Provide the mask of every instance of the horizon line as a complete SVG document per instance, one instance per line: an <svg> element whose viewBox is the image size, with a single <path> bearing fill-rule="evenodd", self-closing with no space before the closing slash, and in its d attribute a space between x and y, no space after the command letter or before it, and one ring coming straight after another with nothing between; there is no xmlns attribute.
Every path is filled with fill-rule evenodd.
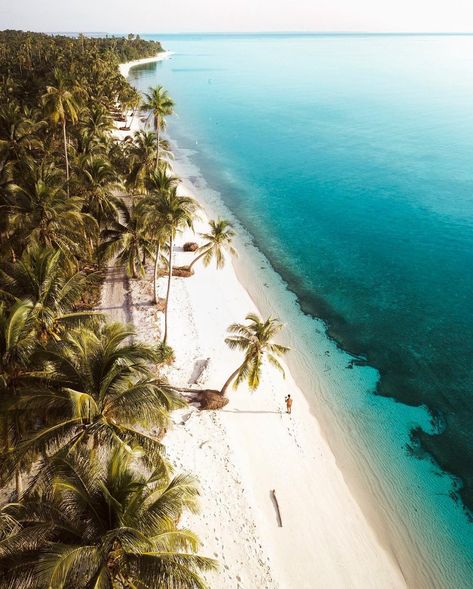
<svg viewBox="0 0 473 589"><path fill-rule="evenodd" d="M321 31L285 30L263 31L254 30L256 31L160 31L131 33L139 35L235 35L239 36L252 35L308 35L306 36L315 35L365 36L369 35L376 36L384 35L389 36L473 36L473 31L368 31L351 31L347 30ZM127 35L131 32L115 31L86 31L82 30L68 31L55 30L53 31L30 31L33 32L43 32L47 34L80 34Z"/></svg>

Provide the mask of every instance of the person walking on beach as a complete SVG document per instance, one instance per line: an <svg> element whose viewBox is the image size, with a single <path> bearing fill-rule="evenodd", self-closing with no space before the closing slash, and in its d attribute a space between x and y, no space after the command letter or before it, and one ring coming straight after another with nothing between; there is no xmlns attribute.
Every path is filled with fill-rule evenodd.
<svg viewBox="0 0 473 589"><path fill-rule="evenodd" d="M289 393L285 399L286 405L286 412L289 414L291 414L293 399L292 399L290 394Z"/></svg>

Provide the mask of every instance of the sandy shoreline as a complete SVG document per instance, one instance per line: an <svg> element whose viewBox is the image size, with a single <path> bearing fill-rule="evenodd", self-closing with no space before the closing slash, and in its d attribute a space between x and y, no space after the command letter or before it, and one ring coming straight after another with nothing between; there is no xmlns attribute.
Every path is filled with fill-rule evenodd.
<svg viewBox="0 0 473 589"><path fill-rule="evenodd" d="M202 489L202 516L189 519L189 526L201 536L203 554L216 557L222 564L220 574L209 578L211 588L356 588L390 588L406 586L401 572L391 554L381 545L351 493L305 397L288 370L285 379L266 366L260 389L252 395L243 384L237 391L230 391L230 403L222 412L199 412L191 408L174 417L175 426L166 438L168 452L175 465L198 476ZM170 343L176 352L176 362L169 372L170 381L186 387L198 368L210 358L199 384L218 389L239 361L239 353L230 351L223 342L227 326L234 321L242 321L248 312L258 310L229 262L222 271L197 265L195 276L187 279L173 279L170 307ZM159 337L159 327L163 317L150 304L152 284L149 276L144 280L130 282L132 318L141 338L153 342ZM189 263L192 254L182 252L182 244L189 240L200 241L188 231L177 239L174 261L178 264ZM288 392L294 397L294 412L290 417L282 411L284 395ZM279 527L270 491L276 489L284 527ZM208 228L204 217L196 226L197 233ZM180 188L182 193L193 194L192 187L183 183ZM164 295L165 279L160 279L160 292Z"/></svg>
<svg viewBox="0 0 473 589"><path fill-rule="evenodd" d="M120 73L126 78L128 77L130 69L136 66L155 62L170 58L173 52L168 51L164 51L159 53L155 56L132 61L120 64L119 69Z"/></svg>

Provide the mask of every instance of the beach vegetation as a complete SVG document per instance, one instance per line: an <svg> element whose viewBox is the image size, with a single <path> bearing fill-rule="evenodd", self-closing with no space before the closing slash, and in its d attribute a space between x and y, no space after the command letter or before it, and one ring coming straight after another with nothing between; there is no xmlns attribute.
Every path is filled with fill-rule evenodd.
<svg viewBox="0 0 473 589"><path fill-rule="evenodd" d="M219 394L225 395L229 387L233 382L233 388L237 388L240 383L247 381L250 390L256 390L260 383L262 366L265 359L275 368L284 375L284 370L279 360L290 349L285 346L278 344L273 341L283 328L283 324L276 318L270 317L264 320L254 313L250 313L246 317L247 324L237 323L231 324L228 328L229 335L224 342L233 350L238 350L244 352L244 359L234 372L228 377Z"/></svg>
<svg viewBox="0 0 473 589"><path fill-rule="evenodd" d="M142 108L149 111L153 119L157 142L156 164L159 168L160 154L160 132L165 129L166 123L166 117L172 115L174 111L174 103L166 89L162 86L157 86L155 87L149 88L148 93L145 93L144 100L142 104Z"/></svg>
<svg viewBox="0 0 473 589"><path fill-rule="evenodd" d="M132 327L109 321L107 316L94 310L108 262L115 261L130 277L143 275L147 259L155 257L157 270L165 254L170 268L167 297L169 301L174 240L179 230L191 225L198 206L193 200L176 194L177 180L166 171L171 155L168 142L160 135L173 103L162 88L152 110L158 132L140 132L120 142L113 132L119 122L127 125L127 108L134 118L142 99L119 72L118 63L155 55L162 50L161 44L134 36L105 39L4 31L0 33L0 386L0 586L30 589L57 587L146 587L206 588L202 575L215 567L215 561L198 556L198 538L179 523L184 512L197 510L198 490L192 477L172 474L162 441L174 410L186 406L185 400L159 372L163 365L173 362L174 353L165 340L152 346L141 343Z"/></svg>
<svg viewBox="0 0 473 589"><path fill-rule="evenodd" d="M2 509L0 533L0 576L7 587L27 588L84 589L92 588L173 587L184 589L205 588L200 572L216 569L215 561L197 555L198 539L191 531L178 524L184 512L196 512L199 492L195 480L187 475L169 476L158 468L145 474L136 469L132 454L122 449L102 450L102 459L91 462L88 453L84 450L56 456L34 482L20 503L8 504Z"/></svg>
<svg viewBox="0 0 473 589"><path fill-rule="evenodd" d="M201 259L206 268L214 259L218 270L225 266L225 257L224 252L228 251L231 255L236 256L237 252L232 243L235 234L229 221L223 219L209 220L210 231L204 233L200 233L200 237L206 242L197 249L198 254L190 264L188 269L192 271L194 265Z"/></svg>
<svg viewBox="0 0 473 589"><path fill-rule="evenodd" d="M115 262L124 268L128 276L135 279L145 275L145 266L146 256L153 256L153 241L147 237L139 214L135 205L129 207L122 201L118 201L117 208L120 214L119 219L111 221L109 228L103 230L102 235L102 241L98 251L103 261L115 260Z"/></svg>

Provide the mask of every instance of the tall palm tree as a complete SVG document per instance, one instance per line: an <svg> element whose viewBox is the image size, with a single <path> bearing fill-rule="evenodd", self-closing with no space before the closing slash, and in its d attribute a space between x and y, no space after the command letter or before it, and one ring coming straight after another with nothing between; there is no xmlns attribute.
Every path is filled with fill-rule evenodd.
<svg viewBox="0 0 473 589"><path fill-rule="evenodd" d="M156 218L160 224L161 230L168 239L169 254L168 261L168 279L164 315L165 323L163 339L163 344L166 344L168 333L168 314L170 293L173 267L173 251L176 234L186 227L192 228L195 215L198 208L198 203L193 198L185 196L179 196L177 193L177 188L173 187L171 190L160 195L156 202L155 210Z"/></svg>
<svg viewBox="0 0 473 589"><path fill-rule="evenodd" d="M165 128L166 121L165 117L173 114L174 110L174 103L173 101L164 87L160 85L149 89L148 93L145 93L145 99L143 103L142 108L146 110L150 110L153 117L157 140L157 147L156 164L159 165L160 149L159 140L160 142L160 131Z"/></svg>
<svg viewBox="0 0 473 589"><path fill-rule="evenodd" d="M83 272L75 271L65 259L60 250L34 244L26 249L19 260L15 263L5 263L0 271L0 298L4 298L10 303L25 299L31 300L31 319L34 324L36 335L40 341L46 341L51 337L58 340L66 327L79 323L94 316L94 312L75 312L75 306L87 289L98 282L99 277L98 273L87 275Z"/></svg>
<svg viewBox="0 0 473 589"><path fill-rule="evenodd" d="M260 380L263 359L266 357L268 361L284 375L284 370L277 358L283 356L290 348L271 342L284 326L278 319L269 317L264 321L255 314L251 313L246 316L247 325L236 323L229 326L228 333L235 334L225 338L225 343L232 349L238 349L245 353L243 361L229 377L221 389L221 394L225 395L230 384L235 380L234 384L235 388L246 379L251 390L258 388Z"/></svg>
<svg viewBox="0 0 473 589"><path fill-rule="evenodd" d="M54 124L61 124L63 133L64 149L66 168L66 173L67 189L69 192L69 183L70 177L68 151L67 148L67 122L74 124L78 121L79 109L78 94L76 89L68 83L60 71L56 68L55 73L55 86L47 86L46 92L41 99L46 112Z"/></svg>
<svg viewBox="0 0 473 589"><path fill-rule="evenodd" d="M169 480L159 470L148 476L138 473L127 452L117 451L101 460L92 462L84 451L58 458L49 467L49 480L40 482L36 491L31 493L20 503L8 505L3 511L7 529L0 547L0 576L4 575L8 586L23 589L69 589L120 589L163 587L182 589L203 589L207 587L199 572L213 570L217 567L214 560L197 555L198 539L192 531L177 526L182 514L187 511L196 512L198 493L195 481L188 475L179 475Z"/></svg>
<svg viewBox="0 0 473 589"><path fill-rule="evenodd" d="M235 234L231 227L231 223L222 219L209 221L210 228L210 232L206 233L201 233L200 236L207 241L198 250L198 254L194 259L189 266L189 271L201 259L203 259L204 266L208 266L214 258L215 260L217 269L223 268L225 261L224 251L227 250L232 255L238 254L232 245L232 241Z"/></svg>
<svg viewBox="0 0 473 589"><path fill-rule="evenodd" d="M152 247L152 242L147 237L142 224L140 216L133 205L130 210L123 202L117 205L120 212L121 221L113 221L109 229L105 229L102 233L103 242L100 247L100 254L105 262L116 257L116 261L119 265L124 267L128 276L136 279L138 275L143 276L145 272L143 260L146 255L151 255Z"/></svg>
<svg viewBox="0 0 473 589"><path fill-rule="evenodd" d="M47 377L47 387L43 378L30 383L30 390L23 390L16 407L26 416L33 415L42 416L42 422L9 453L0 459L0 483L9 479L16 465L20 460L28 464L34 462L38 454L50 456L82 446L88 447L91 443L95 449L105 444L130 450L138 447L144 452L143 459L148 465L165 464L161 454L162 447L157 437L145 433L145 429L156 426L163 428L168 424L170 411L186 404L168 387L163 387L150 371L149 363L159 361L159 351L149 346L129 340L136 334L132 329L117 323L107 324L102 323L94 327L81 327L68 331L59 342L53 342L45 349L35 354L36 365Z"/></svg>
<svg viewBox="0 0 473 589"><path fill-rule="evenodd" d="M128 91L123 94L120 98L121 107L125 110L127 109L131 110L131 116L129 124L125 125L130 129L133 123L136 112L141 105L142 100L139 92L134 88L130 86Z"/></svg>
<svg viewBox="0 0 473 589"><path fill-rule="evenodd" d="M162 196L178 186L179 179L169 174L162 168L157 168L145 177L145 184L148 194L140 200L137 207L141 218L144 230L149 239L154 245L155 256L153 285L154 289L154 303L158 304L158 288L159 266L161 259L161 251L167 238L166 231L161 215L162 213L162 204L161 200Z"/></svg>

